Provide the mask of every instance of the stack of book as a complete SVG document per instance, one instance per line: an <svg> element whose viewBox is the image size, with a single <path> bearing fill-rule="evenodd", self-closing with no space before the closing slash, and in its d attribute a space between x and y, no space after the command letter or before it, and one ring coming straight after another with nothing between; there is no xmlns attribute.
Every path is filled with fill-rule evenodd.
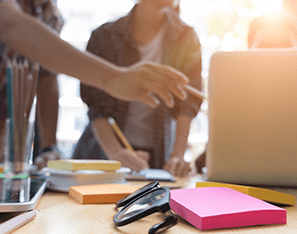
<svg viewBox="0 0 297 234"><path fill-rule="evenodd" d="M94 159L86 160L73 159L69 160L59 160L49 161L47 167L42 169L43 173L49 173L49 184L48 188L52 190L64 192L68 192L70 187L80 185L103 184L120 184L127 183L123 175L126 171L121 169L121 164L119 161L107 160L92 160Z"/></svg>

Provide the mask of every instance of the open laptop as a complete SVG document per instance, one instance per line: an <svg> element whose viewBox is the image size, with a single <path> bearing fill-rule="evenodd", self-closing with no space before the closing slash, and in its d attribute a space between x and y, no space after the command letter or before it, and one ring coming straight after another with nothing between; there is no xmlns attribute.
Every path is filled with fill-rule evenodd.
<svg viewBox="0 0 297 234"><path fill-rule="evenodd" d="M206 160L207 174L207 180L252 185L285 186L297 186L297 49L263 49L248 51L226 52L218 52L213 55L210 66L209 83L209 141Z"/></svg>

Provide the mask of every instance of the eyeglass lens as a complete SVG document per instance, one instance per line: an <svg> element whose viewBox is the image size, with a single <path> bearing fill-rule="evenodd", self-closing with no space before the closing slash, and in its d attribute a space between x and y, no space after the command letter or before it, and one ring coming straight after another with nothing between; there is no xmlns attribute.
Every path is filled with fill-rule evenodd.
<svg viewBox="0 0 297 234"><path fill-rule="evenodd" d="M117 206L119 207L124 205L128 203L127 201L131 199L131 201L133 197L137 197L138 195L142 194L147 191L155 187L158 187L158 182L154 181L156 182L152 182L146 185L134 192L125 197L117 202Z"/></svg>
<svg viewBox="0 0 297 234"><path fill-rule="evenodd" d="M166 190L160 189L162 190L154 190L143 197L142 197L131 204L127 207L123 208L123 210L121 210L119 216L118 214L117 220L124 220L129 218L142 212L143 211L148 209L162 199L166 194Z"/></svg>

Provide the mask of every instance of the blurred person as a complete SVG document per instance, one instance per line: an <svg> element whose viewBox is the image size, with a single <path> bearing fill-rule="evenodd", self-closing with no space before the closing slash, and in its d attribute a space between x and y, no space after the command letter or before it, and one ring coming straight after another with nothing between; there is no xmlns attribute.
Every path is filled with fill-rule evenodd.
<svg viewBox="0 0 297 234"><path fill-rule="evenodd" d="M197 115L202 101L189 94L188 100L184 101L176 100L175 105L171 108L166 107L163 102L158 108L153 109L146 105L139 102L125 102L114 98L107 93L81 83L81 98L88 105L90 122L78 142L72 158L112 159L120 161L124 167L128 167L137 171L148 168L162 168L174 175L183 176L187 175L190 170L189 162L185 162L184 157L191 120ZM177 10L179 6L179 0L140 0L127 15L114 22L107 23L93 31L87 46L87 50L119 66L130 66L140 61L150 61L171 66L186 74L190 80L190 84L199 90L201 89L201 48L199 40L194 30L183 22L179 17ZM113 117L137 153L134 153L123 147L117 138L108 122L108 117Z"/></svg>
<svg viewBox="0 0 297 234"><path fill-rule="evenodd" d="M21 8L15 0L0 0L0 94L1 98L0 113L0 132L2 132L1 145L3 148L3 134L5 126L5 121L7 114L6 99L5 63L7 56L7 48L12 49L22 56L26 56L32 62L39 62L41 66L48 70L66 74L77 78L82 82L105 91L114 97L127 101L141 101L153 107L159 106L160 101L157 97L164 100L167 106L171 106L174 102L173 95L185 100L186 96L183 86L187 83L188 78L183 74L167 66L163 66L153 63L138 63L127 68L122 68L114 65L98 57L96 57L87 52L82 52L72 46L59 38L57 34L48 26L26 13L22 12Z"/></svg>
<svg viewBox="0 0 297 234"><path fill-rule="evenodd" d="M58 102L59 96L59 92L57 74L51 71L41 68L39 75L37 91L37 104L36 125L34 143L33 159L35 164L40 168L45 167L48 160L60 159L62 157L57 148L56 134L58 117L58 112L59 106ZM63 19L57 8L56 4L51 0L17 0L23 11L33 16L39 20L45 23L58 33L60 33L63 25Z"/></svg>
<svg viewBox="0 0 297 234"><path fill-rule="evenodd" d="M297 23L296 18L292 15L286 12L279 13L274 13L266 14L256 18L251 22L248 37L248 48L289 48L297 46Z"/></svg>

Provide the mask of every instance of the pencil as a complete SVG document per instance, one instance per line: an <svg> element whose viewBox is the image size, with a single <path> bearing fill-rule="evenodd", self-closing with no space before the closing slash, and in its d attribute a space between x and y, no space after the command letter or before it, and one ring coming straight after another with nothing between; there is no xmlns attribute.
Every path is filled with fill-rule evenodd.
<svg viewBox="0 0 297 234"><path fill-rule="evenodd" d="M13 111L14 107L13 94L13 77L12 64L10 60L8 58L7 63L6 75L7 83L7 93L8 105L7 103L8 119L9 123L8 128L9 135L8 136L8 146L9 162L13 162Z"/></svg>
<svg viewBox="0 0 297 234"><path fill-rule="evenodd" d="M191 94L201 99L205 99L207 98L204 93L193 87L189 85L185 85L185 87L186 91L187 91Z"/></svg>
<svg viewBox="0 0 297 234"><path fill-rule="evenodd" d="M19 73L17 60L14 58L13 57L12 64L12 86L13 104L14 105L13 112L14 114L13 118L14 124L16 124L18 119L19 119Z"/></svg>
<svg viewBox="0 0 297 234"><path fill-rule="evenodd" d="M13 93L12 89L13 85L13 80L12 65L10 60L8 58L7 63L7 68L6 72L7 80L7 96L8 104L7 108L8 114L8 118L11 119L13 118Z"/></svg>
<svg viewBox="0 0 297 234"><path fill-rule="evenodd" d="M28 97L30 92L29 92L31 85L31 84L28 78L29 72L29 63L27 59L24 59L23 67L24 69L24 73L23 92L24 95L22 99L23 111L24 113L22 114L26 117L27 104L29 97Z"/></svg>
<svg viewBox="0 0 297 234"><path fill-rule="evenodd" d="M24 120L24 107L23 103L24 97L24 82L25 84L24 77L24 67L22 62L19 62L18 65L18 70L19 78L18 76L19 92L19 117L18 115L19 121L19 133L20 137L19 140L21 146L22 144L24 139L23 138ZM22 147L20 146L21 154L22 152Z"/></svg>
<svg viewBox="0 0 297 234"><path fill-rule="evenodd" d="M30 93L28 94L29 96L27 106L26 114L27 118L29 118L33 103L35 95L36 95L38 82L39 70L39 65L37 62L33 67L33 75L29 74L31 85Z"/></svg>
<svg viewBox="0 0 297 234"><path fill-rule="evenodd" d="M116 122L111 116L110 118L109 116L108 121L119 138L125 147L132 152L135 153L135 151L131 145L128 141L119 127Z"/></svg>

